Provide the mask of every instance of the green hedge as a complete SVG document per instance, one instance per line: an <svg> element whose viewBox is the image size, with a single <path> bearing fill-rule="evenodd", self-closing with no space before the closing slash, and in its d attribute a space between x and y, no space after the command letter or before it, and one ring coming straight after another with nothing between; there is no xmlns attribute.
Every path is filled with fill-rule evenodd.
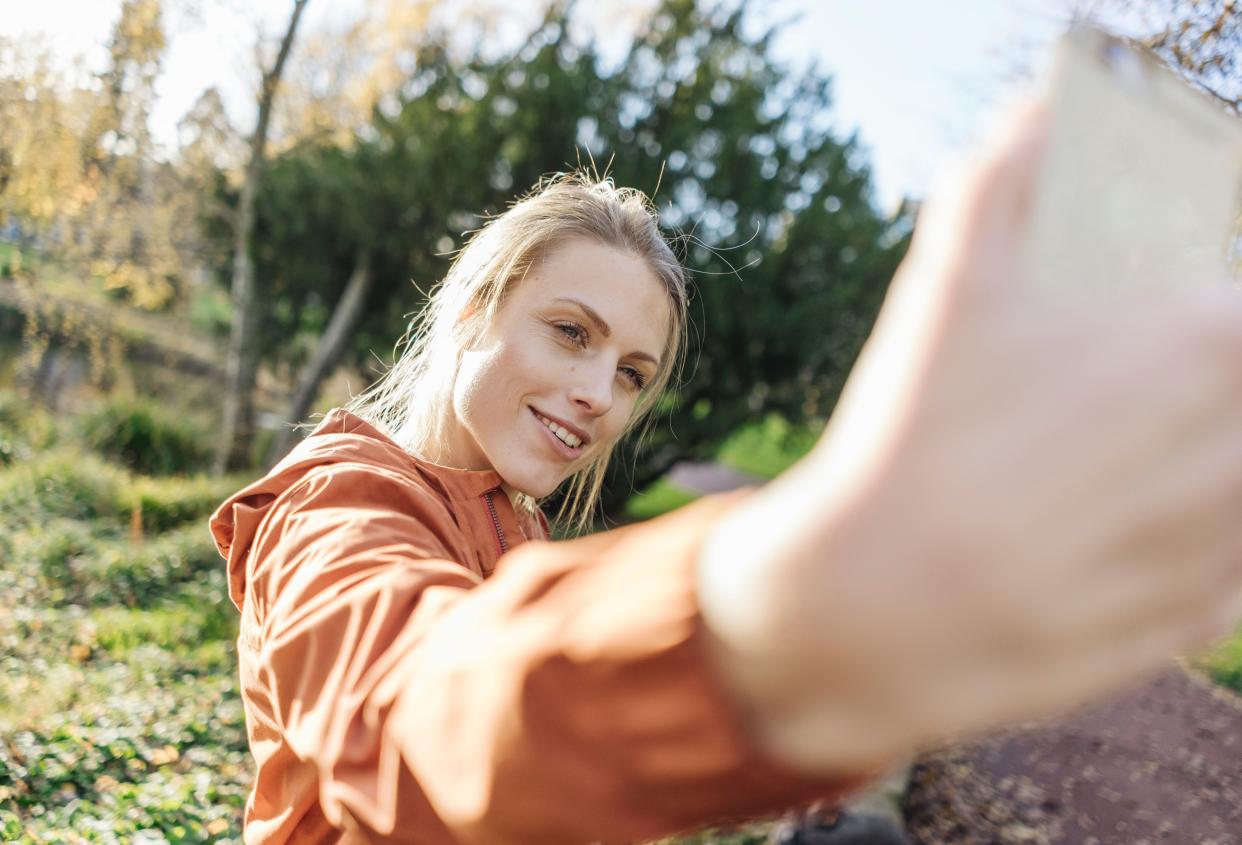
<svg viewBox="0 0 1242 845"><path fill-rule="evenodd" d="M148 475L167 475L196 472L205 469L210 456L207 433L185 417L149 400L133 397L119 397L107 401L83 417L80 425L84 442L88 448L121 463L136 473Z"/></svg>
<svg viewBox="0 0 1242 845"><path fill-rule="evenodd" d="M14 464L0 471L0 523L6 527L61 517L72 519L96 519L119 518L122 511L121 494L129 480L129 474L96 456L73 449L62 449L35 455L29 460Z"/></svg>

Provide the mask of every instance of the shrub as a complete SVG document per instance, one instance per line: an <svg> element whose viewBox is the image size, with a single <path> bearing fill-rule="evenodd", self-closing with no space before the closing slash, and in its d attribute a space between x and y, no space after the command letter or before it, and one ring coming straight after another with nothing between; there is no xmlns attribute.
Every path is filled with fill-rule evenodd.
<svg viewBox="0 0 1242 845"><path fill-rule="evenodd" d="M1209 652L1198 656L1196 663L1210 675L1214 681L1238 693L1242 693L1242 626L1240 626L1233 637L1225 640Z"/></svg>
<svg viewBox="0 0 1242 845"><path fill-rule="evenodd" d="M635 521L650 519L688 504L697 498L697 494L684 489L665 479L660 479L645 490L627 500L624 513L627 519Z"/></svg>
<svg viewBox="0 0 1242 845"><path fill-rule="evenodd" d="M96 541L86 522L62 518L53 518L32 523L22 528L8 532L10 556L5 562L6 566L12 564L25 582L23 586L29 601L45 600L60 604L76 595L78 578L76 573L78 562L93 555Z"/></svg>
<svg viewBox="0 0 1242 845"><path fill-rule="evenodd" d="M121 657L138 647L153 646L171 652L194 651L205 642L234 639L237 633L238 613L225 596L196 600L184 595L178 603L147 610L110 607L93 612L97 644L115 657Z"/></svg>
<svg viewBox="0 0 1242 845"><path fill-rule="evenodd" d="M204 522L202 532L206 532L205 524L208 517L223 500L246 483L237 476L218 478L201 475L192 477L137 478L120 492L119 499L124 511L140 510L144 531L159 532L193 521Z"/></svg>
<svg viewBox="0 0 1242 845"><path fill-rule="evenodd" d="M36 452L48 449L55 445L57 438L56 424L50 414L39 406L10 391L0 391L0 467L28 458Z"/></svg>
<svg viewBox="0 0 1242 845"><path fill-rule="evenodd" d="M113 603L129 606L147 606L191 585L201 594L217 598L227 596L223 563L205 527L197 524L190 524L138 545L126 540L97 544L95 554L74 569L75 584L71 592L77 600L92 605Z"/></svg>
<svg viewBox="0 0 1242 845"><path fill-rule="evenodd" d="M119 518L123 512L119 496L129 478L124 471L91 455L72 449L62 449L33 456L30 460L14 464L0 471L0 523L9 531L15 526L61 517L73 519Z"/></svg>
<svg viewBox="0 0 1242 845"><path fill-rule="evenodd" d="M122 463L135 472L151 475L166 475L196 471L204 467L209 456L206 433L189 420L151 401L134 397L122 397L109 400L84 417L81 423L82 435L89 448Z"/></svg>
<svg viewBox="0 0 1242 845"><path fill-rule="evenodd" d="M792 425L780 416L772 414L761 421L738 430L725 441L718 453L718 460L741 471L766 479L771 479L788 469L813 447L819 436L819 431L812 427Z"/></svg>

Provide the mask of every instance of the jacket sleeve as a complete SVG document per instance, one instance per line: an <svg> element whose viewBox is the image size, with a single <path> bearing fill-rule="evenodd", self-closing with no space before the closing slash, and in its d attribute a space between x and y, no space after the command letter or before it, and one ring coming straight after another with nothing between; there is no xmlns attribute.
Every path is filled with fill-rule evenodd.
<svg viewBox="0 0 1242 845"><path fill-rule="evenodd" d="M528 542L507 555L487 582L456 562L433 498L371 472L338 471L299 484L269 514L266 537L251 554L249 589L258 603L260 670L283 734L295 754L317 767L321 808L330 822L391 842L539 843L623 842L641 840L726 820L751 818L816 798L840 798L883 773L875 770L847 780L806 777L759 756L710 666L695 599L694 561L705 530L737 500L736 496L712 497L652 522L568 542Z"/></svg>

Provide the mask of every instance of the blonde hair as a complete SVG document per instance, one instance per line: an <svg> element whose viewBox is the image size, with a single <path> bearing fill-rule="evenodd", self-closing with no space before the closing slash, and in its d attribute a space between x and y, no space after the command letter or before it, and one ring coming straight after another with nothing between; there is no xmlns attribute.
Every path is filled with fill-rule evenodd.
<svg viewBox="0 0 1242 845"><path fill-rule="evenodd" d="M370 388L349 403L349 410L386 431L400 445L418 457L428 457L447 440L445 426L452 414L452 386L460 355L484 334L502 307L510 290L540 258L568 239L588 238L631 254L645 261L667 292L670 300L670 329L660 367L640 395L622 436L642 425L641 437L650 425L652 409L680 368L685 349L687 298L684 269L659 231L655 207L640 190L615 187L610 178L598 179L576 172L545 177L531 192L471 235L439 285L432 291L398 361ZM589 528L616 440L570 477L565 497L555 519L571 532ZM533 513L538 503L524 494L518 497L518 507Z"/></svg>

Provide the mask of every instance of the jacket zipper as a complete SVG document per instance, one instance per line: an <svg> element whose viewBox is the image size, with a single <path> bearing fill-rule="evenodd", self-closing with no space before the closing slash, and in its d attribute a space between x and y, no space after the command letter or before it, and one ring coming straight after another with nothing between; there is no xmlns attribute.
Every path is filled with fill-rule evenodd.
<svg viewBox="0 0 1242 845"><path fill-rule="evenodd" d="M494 493L490 490L484 496L491 518L496 539L499 553L504 554L507 550L507 544L505 538L503 529L500 522L493 498Z"/></svg>

